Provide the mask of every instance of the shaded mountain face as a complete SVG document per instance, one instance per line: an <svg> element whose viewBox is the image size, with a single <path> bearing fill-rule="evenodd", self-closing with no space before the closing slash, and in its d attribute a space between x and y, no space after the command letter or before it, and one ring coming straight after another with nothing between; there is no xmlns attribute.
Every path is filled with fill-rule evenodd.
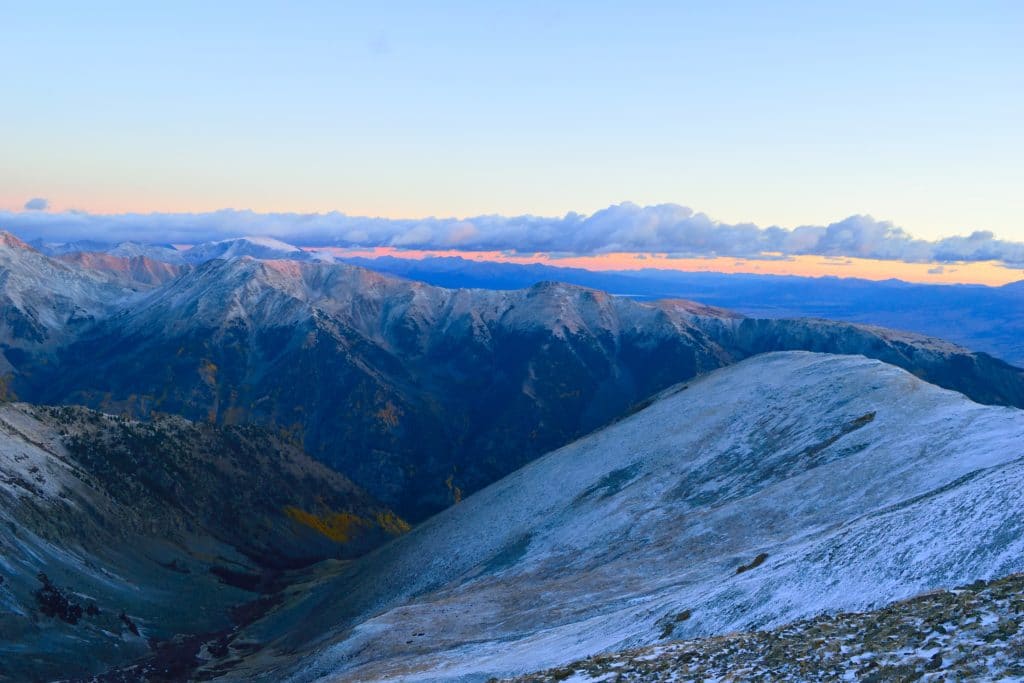
<svg viewBox="0 0 1024 683"><path fill-rule="evenodd" d="M847 324L818 319L762 319L699 313L690 320L734 358L746 358L760 353L789 350L799 350L862 355L900 367L933 384L960 392L980 403L1024 407L1024 371L984 353L970 353L955 344L921 335L871 326ZM660 302L662 306L673 306L672 302ZM688 309L692 306L688 302L681 305Z"/></svg>
<svg viewBox="0 0 1024 683"><path fill-rule="evenodd" d="M146 654L177 636L225 632L271 603L280 570L330 558L350 558L407 529L405 523L345 478L310 459L296 446L257 427L213 427L161 415L144 423L73 407L40 407L23 404L0 405L0 680L43 680L95 673Z"/></svg>
<svg viewBox="0 0 1024 683"><path fill-rule="evenodd" d="M1007 575L1024 569L1024 506L1018 493L1024 481L1024 411L984 406L926 383L890 365L860 357L791 352L758 356L670 389L642 411L528 465L420 525L410 533L347 566L334 570L239 635L264 646L233 671L231 679L289 681L479 681L561 665L597 653L679 639L772 627L825 612L872 609L931 589Z"/></svg>
<svg viewBox="0 0 1024 683"><path fill-rule="evenodd" d="M1024 381L1019 370L982 355L931 339L827 321L755 320L687 302L641 303L578 287L545 282L522 291L448 290L391 278L349 265L237 259L209 261L95 325L61 350L58 359L31 366L14 385L17 395L42 403L75 403L143 416L153 409L224 424L252 422L286 430L302 440L311 455L348 476L412 520L422 519L536 458L627 413L636 404L665 387L754 354L783 349L862 354L899 365L925 378L986 402L1024 405Z"/></svg>

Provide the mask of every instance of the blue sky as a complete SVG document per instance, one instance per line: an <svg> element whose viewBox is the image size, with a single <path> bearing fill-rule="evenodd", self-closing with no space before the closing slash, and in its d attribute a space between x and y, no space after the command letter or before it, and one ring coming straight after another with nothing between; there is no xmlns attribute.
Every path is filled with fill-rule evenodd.
<svg viewBox="0 0 1024 683"><path fill-rule="evenodd" d="M590 213L619 201L683 203L722 221L780 225L824 224L866 212L927 239L988 229L1005 239L1024 240L1024 2L798 3L372 3L32 3L0 1L0 209L18 210L32 197L48 198L52 210L198 212L227 207L265 211L327 212L396 217Z"/></svg>

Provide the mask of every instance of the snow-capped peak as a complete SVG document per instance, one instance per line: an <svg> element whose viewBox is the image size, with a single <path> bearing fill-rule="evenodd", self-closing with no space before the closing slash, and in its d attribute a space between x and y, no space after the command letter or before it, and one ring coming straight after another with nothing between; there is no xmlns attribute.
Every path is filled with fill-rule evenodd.
<svg viewBox="0 0 1024 683"><path fill-rule="evenodd" d="M197 263L217 258L228 259L249 256L260 259L278 259L282 258L306 260L308 257L305 251L295 246L271 237L251 236L214 241L199 244L184 252L183 256L188 262Z"/></svg>

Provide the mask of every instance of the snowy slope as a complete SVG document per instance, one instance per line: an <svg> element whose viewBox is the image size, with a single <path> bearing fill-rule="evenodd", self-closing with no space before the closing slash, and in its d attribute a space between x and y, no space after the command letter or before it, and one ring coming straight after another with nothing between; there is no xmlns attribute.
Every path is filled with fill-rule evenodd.
<svg viewBox="0 0 1024 683"><path fill-rule="evenodd" d="M64 243L48 243L41 240L34 240L30 245L46 255L56 257L73 254L85 253L92 254L105 254L125 258L144 257L158 261L177 265L184 264L183 252L171 244L166 244L132 241L126 241L114 243L92 240L82 240Z"/></svg>
<svg viewBox="0 0 1024 683"><path fill-rule="evenodd" d="M0 231L0 344L18 347L42 346L66 340L88 324L102 317L115 307L129 300L134 291L108 274L67 264L40 253L10 233Z"/></svg>
<svg viewBox="0 0 1024 683"><path fill-rule="evenodd" d="M555 666L594 653L678 638L773 626L824 611L871 608L936 587L956 585L1024 570L1024 411L982 406L923 382L896 367L859 357L792 352L763 355L716 371L670 391L639 413L537 460L423 524L412 533L337 572L246 635L272 644L236 673L240 678L262 672L264 680L479 680Z"/></svg>
<svg viewBox="0 0 1024 683"><path fill-rule="evenodd" d="M171 264L183 264L185 260L182 251L169 244L154 244L138 242L121 242L106 250L109 254L126 258L143 257Z"/></svg>

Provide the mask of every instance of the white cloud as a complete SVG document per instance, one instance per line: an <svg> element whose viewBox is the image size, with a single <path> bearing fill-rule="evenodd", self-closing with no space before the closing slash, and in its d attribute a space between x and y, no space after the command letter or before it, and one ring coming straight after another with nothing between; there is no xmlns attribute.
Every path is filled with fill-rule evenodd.
<svg viewBox="0 0 1024 683"><path fill-rule="evenodd" d="M855 257L918 262L999 261L1014 267L1024 267L1024 243L999 240L990 231L932 241L917 239L892 223L857 214L825 226L802 226L792 229L720 222L684 206L665 204L645 207L630 203L613 205L588 216L572 213L559 217L489 215L467 218L386 219L348 216L337 212L323 214L257 213L246 210L224 210L206 213L93 215L81 212L0 212L0 228L11 230L28 239L41 238L48 241L103 240L113 242L150 236L153 241L191 243L248 235L271 236L303 246L388 247L585 255L613 252L644 253L656 252L681 257L787 258L798 255L818 255L828 257Z"/></svg>

